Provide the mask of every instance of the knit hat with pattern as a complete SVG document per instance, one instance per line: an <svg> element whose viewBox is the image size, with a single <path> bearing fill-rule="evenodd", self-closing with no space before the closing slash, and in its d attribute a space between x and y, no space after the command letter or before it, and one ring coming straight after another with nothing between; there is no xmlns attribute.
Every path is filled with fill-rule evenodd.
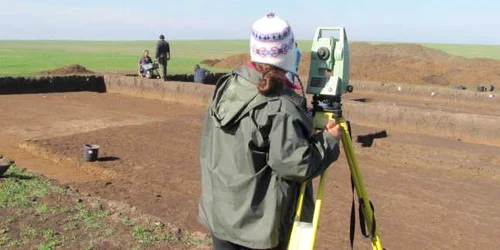
<svg viewBox="0 0 500 250"><path fill-rule="evenodd" d="M275 13L271 13L257 20L252 27L252 32L250 40L250 49L251 61L257 63L263 63L273 65L289 72L296 73L295 62L296 57L295 46L295 41L293 33L288 23L274 14Z"/></svg>

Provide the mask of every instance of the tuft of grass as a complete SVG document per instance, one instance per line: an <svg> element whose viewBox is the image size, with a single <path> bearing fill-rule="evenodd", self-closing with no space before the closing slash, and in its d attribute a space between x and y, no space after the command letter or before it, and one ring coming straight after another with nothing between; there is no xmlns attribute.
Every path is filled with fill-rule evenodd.
<svg viewBox="0 0 500 250"><path fill-rule="evenodd" d="M20 236L22 240L23 244L29 243L31 241L35 239L38 235L38 233L36 229L30 226L26 226L28 227L22 227L21 229Z"/></svg>
<svg viewBox="0 0 500 250"><path fill-rule="evenodd" d="M51 183L48 179L39 178L35 175L30 173L22 173L16 165L14 165L8 170L7 175L14 175L14 178L7 178L2 181L2 185L0 189L0 208L14 208L27 207L31 206L32 202L31 200L45 196L49 191L49 186Z"/></svg>
<svg viewBox="0 0 500 250"><path fill-rule="evenodd" d="M38 247L39 250L52 250L56 249L57 245L58 246L57 242L53 241L47 241L40 243Z"/></svg>
<svg viewBox="0 0 500 250"><path fill-rule="evenodd" d="M104 236L108 236L106 237L113 235L113 234L115 230L112 228L106 228L104 231Z"/></svg>
<svg viewBox="0 0 500 250"><path fill-rule="evenodd" d="M156 234L154 234L152 230L139 226L135 226L132 232L132 234L138 243L147 245L154 244L158 243L160 239L159 238Z"/></svg>
<svg viewBox="0 0 500 250"><path fill-rule="evenodd" d="M65 241L64 237L61 236L57 234L56 233L53 229L46 229L42 231L42 234L44 238L43 242L39 244L38 248L40 249L38 250L53 250L57 248L58 247L63 246L64 241Z"/></svg>
<svg viewBox="0 0 500 250"><path fill-rule="evenodd" d="M96 211L88 209L82 204L77 204L75 208L76 208L77 212L74 216L71 217L71 220L74 221L83 222L84 227L82 227L86 229L89 228L98 229L102 227L101 220L103 218L107 217L109 214L109 212L104 210L102 211Z"/></svg>
<svg viewBox="0 0 500 250"><path fill-rule="evenodd" d="M37 205L35 209L37 213L42 214L44 213L53 212L53 210L49 208L47 204L43 203L41 203Z"/></svg>
<svg viewBox="0 0 500 250"><path fill-rule="evenodd" d="M8 248L12 248L19 247L20 245L19 241L15 240L11 240L6 246Z"/></svg>
<svg viewBox="0 0 500 250"><path fill-rule="evenodd" d="M12 223L16 221L16 218L12 216L8 216L6 220L6 221L8 224Z"/></svg>
<svg viewBox="0 0 500 250"><path fill-rule="evenodd" d="M134 226L135 224L130 218L126 217L125 219L124 217L123 223L128 226Z"/></svg>
<svg viewBox="0 0 500 250"><path fill-rule="evenodd" d="M79 228L78 223L73 221L71 221L67 223L62 226L63 231L69 231L74 230Z"/></svg>
<svg viewBox="0 0 500 250"><path fill-rule="evenodd" d="M97 246L94 242L90 242L87 246L84 247L80 250L91 250L97 247Z"/></svg>
<svg viewBox="0 0 500 250"><path fill-rule="evenodd" d="M177 240L177 237L173 234L169 232L165 233L162 237L162 241L163 239L164 243L168 245L169 244Z"/></svg>
<svg viewBox="0 0 500 250"><path fill-rule="evenodd" d="M40 216L39 221L44 222L48 221L51 219L47 216Z"/></svg>
<svg viewBox="0 0 500 250"><path fill-rule="evenodd" d="M193 237L191 234L187 233L188 234L184 234L180 240L188 245L193 247L197 247L205 245L210 245L212 244L212 240L210 236L208 234L205 238L201 238L203 239Z"/></svg>
<svg viewBox="0 0 500 250"><path fill-rule="evenodd" d="M53 238L56 234L54 230L52 229L47 229L42 231L42 235L47 239L49 239Z"/></svg>
<svg viewBox="0 0 500 250"><path fill-rule="evenodd" d="M10 239L8 235L6 234L2 234L4 235L0 235L0 247L4 247L7 246L8 242L9 244Z"/></svg>

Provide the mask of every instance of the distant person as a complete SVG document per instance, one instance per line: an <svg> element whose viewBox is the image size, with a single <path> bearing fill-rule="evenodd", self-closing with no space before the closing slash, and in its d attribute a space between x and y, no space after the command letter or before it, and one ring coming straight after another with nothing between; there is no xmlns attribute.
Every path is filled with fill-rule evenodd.
<svg viewBox="0 0 500 250"><path fill-rule="evenodd" d="M139 75L145 77L145 73L149 70L153 68L153 61L149 55L149 50L144 50L143 55L140 59L138 63L138 65Z"/></svg>
<svg viewBox="0 0 500 250"><path fill-rule="evenodd" d="M202 68L198 65L196 65L194 69L194 82L199 83L203 83L204 81L204 80L209 73L210 72L206 69Z"/></svg>
<svg viewBox="0 0 500 250"><path fill-rule="evenodd" d="M157 43L156 49L156 53L155 57L158 62L161 66L163 78L165 82L167 79L167 63L169 59L170 61L170 48L169 44L165 39L164 35L160 35L159 39L160 39Z"/></svg>
<svg viewBox="0 0 500 250"><path fill-rule="evenodd" d="M298 75L298 73L300 65L301 57L301 52L299 48L298 49L298 45L296 41L295 44L296 52L296 56L295 67Z"/></svg>
<svg viewBox="0 0 500 250"><path fill-rule="evenodd" d="M301 52L298 46L297 42L295 42L295 53L296 53L295 68L298 75L300 64L301 56ZM295 77L292 73L288 72L286 75L288 80L292 83L296 82L295 81Z"/></svg>

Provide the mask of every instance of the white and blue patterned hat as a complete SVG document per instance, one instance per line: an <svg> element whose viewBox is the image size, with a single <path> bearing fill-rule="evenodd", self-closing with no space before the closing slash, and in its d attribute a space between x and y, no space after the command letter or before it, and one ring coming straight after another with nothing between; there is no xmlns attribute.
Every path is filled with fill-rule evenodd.
<svg viewBox="0 0 500 250"><path fill-rule="evenodd" d="M253 24L250 42L250 51L251 61L257 63L263 63L273 65L289 72L296 73L295 62L296 58L295 47L295 42L294 35L288 23L284 20L278 17L273 12L259 19Z"/></svg>

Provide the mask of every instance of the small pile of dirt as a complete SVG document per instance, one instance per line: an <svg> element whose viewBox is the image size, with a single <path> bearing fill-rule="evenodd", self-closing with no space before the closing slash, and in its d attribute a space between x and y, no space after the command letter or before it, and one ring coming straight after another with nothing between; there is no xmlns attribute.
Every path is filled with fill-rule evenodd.
<svg viewBox="0 0 500 250"><path fill-rule="evenodd" d="M250 61L250 55L247 53L243 54L242 54L231 56L223 60L222 60L214 65L213 64L214 67L227 68L236 68L246 64Z"/></svg>
<svg viewBox="0 0 500 250"><path fill-rule="evenodd" d="M203 61L199 63L204 64L209 66L213 66L215 65L221 61L220 59L205 59L207 60L203 60Z"/></svg>
<svg viewBox="0 0 500 250"><path fill-rule="evenodd" d="M93 74L94 72L89 70L83 66L78 64L75 64L67 66L51 70L41 71L40 74L45 75L66 75L85 74Z"/></svg>
<svg viewBox="0 0 500 250"><path fill-rule="evenodd" d="M500 60L487 59L481 58L468 59L463 57L453 56L440 50L428 48L424 46L413 44L394 44L372 45L368 43L350 43L351 61L351 79L382 82L421 83L439 85L453 85L474 86L488 84L493 84L500 85ZM236 68L246 64L250 59L249 54L241 54L229 57L216 63L212 66L224 68ZM310 61L310 53L302 53L299 75L306 76L309 74Z"/></svg>

